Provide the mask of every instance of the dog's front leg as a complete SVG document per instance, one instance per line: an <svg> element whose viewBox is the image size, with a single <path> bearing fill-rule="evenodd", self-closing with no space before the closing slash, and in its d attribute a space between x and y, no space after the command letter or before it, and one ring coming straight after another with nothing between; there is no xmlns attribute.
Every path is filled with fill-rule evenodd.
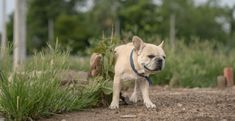
<svg viewBox="0 0 235 121"><path fill-rule="evenodd" d="M131 101L134 103L136 103L138 99L137 94L137 89L139 84L138 83L139 80L136 79L135 81L134 90L130 98L130 102Z"/></svg>
<svg viewBox="0 0 235 121"><path fill-rule="evenodd" d="M140 88L141 90L144 103L147 108L156 108L156 105L152 103L152 102L149 97L149 83L145 80L140 80Z"/></svg>
<svg viewBox="0 0 235 121"><path fill-rule="evenodd" d="M115 109L119 108L119 99L121 88L120 80L120 76L115 75L114 77L113 88L113 94L112 101L109 107L111 109Z"/></svg>

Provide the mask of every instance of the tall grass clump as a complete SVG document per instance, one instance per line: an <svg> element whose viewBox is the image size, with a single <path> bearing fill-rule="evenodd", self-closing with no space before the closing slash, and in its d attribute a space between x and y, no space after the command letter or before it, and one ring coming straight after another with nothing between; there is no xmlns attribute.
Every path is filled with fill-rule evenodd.
<svg viewBox="0 0 235 121"><path fill-rule="evenodd" d="M100 88L99 96L100 100L99 104L106 105L107 107L111 101L112 87L112 83L114 75L115 56L114 51L115 47L118 45L119 41L120 40L116 38L112 36L109 38L107 38L103 37L98 43L94 43L94 48L91 49L91 52L94 53L98 53L102 55L101 66L101 71L99 75L94 78L90 79L99 83L103 84L102 88Z"/></svg>
<svg viewBox="0 0 235 121"><path fill-rule="evenodd" d="M69 66L70 64L69 69L73 70L88 71L89 71L89 67L90 69L89 64L89 59L91 59L87 56L82 57L76 56L72 55L74 56L70 56L69 59Z"/></svg>
<svg viewBox="0 0 235 121"><path fill-rule="evenodd" d="M102 71L100 77L101 75L104 79L113 80L114 74L115 57L114 50L117 45L118 45L119 41L118 39L111 36L112 37L108 38L103 37L95 46L93 50L92 48L92 52L98 53L102 54Z"/></svg>
<svg viewBox="0 0 235 121"><path fill-rule="evenodd" d="M52 48L50 45L48 50L38 53L34 55L21 67L19 71L11 74L10 79L5 72L1 72L0 79L0 111L4 114L7 119L12 120L18 121L33 120L43 116L48 116L57 113L65 112L66 111L79 110L86 107L95 106L100 102L100 95L104 95L102 90L108 90L105 88L106 84L105 80L101 82L98 78L97 81L93 81L87 85L77 85L73 87L65 86L61 86L57 76L59 74L68 68L68 59L69 53L66 51L61 51L58 46Z"/></svg>
<svg viewBox="0 0 235 121"><path fill-rule="evenodd" d="M11 51L10 51L12 47L9 45L7 45L9 46L5 48L3 56L1 52L0 57L0 70L7 74L8 76L9 74L12 70L12 64L13 62L11 57L10 54Z"/></svg>
<svg viewBox="0 0 235 121"><path fill-rule="evenodd" d="M235 54L234 50L229 50L231 51L226 52L226 47L215 43L210 43L209 41L201 42L196 42L192 43L189 45L185 45L184 43L179 41L175 50L174 52L167 43L165 48L166 52L166 65L164 70L158 74L155 75L151 78L154 78L155 82L155 84L170 84L171 86L192 87L212 87L216 85L216 79L218 75L223 75L223 69L226 67L230 66L234 68L235 70L235 58L232 56Z"/></svg>

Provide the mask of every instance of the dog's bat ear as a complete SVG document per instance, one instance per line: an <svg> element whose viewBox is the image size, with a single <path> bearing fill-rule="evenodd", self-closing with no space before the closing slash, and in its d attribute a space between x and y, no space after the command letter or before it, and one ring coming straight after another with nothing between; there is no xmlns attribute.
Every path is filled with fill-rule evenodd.
<svg viewBox="0 0 235 121"><path fill-rule="evenodd" d="M163 40L160 44L161 45L157 45L162 48L163 48L164 45L164 41Z"/></svg>
<svg viewBox="0 0 235 121"><path fill-rule="evenodd" d="M142 39L137 36L133 36L132 41L135 48L135 49L139 51L140 50L144 47L144 43Z"/></svg>

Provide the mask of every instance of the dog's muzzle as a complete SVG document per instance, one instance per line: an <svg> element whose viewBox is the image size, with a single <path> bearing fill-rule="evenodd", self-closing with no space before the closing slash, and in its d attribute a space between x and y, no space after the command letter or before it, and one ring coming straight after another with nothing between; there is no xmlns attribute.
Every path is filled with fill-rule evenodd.
<svg viewBox="0 0 235 121"><path fill-rule="evenodd" d="M144 65L144 68L149 71L161 71L163 69L164 61L164 60L160 58L155 60L156 61L155 64L155 68L153 69L151 69L147 67Z"/></svg>
<svg viewBox="0 0 235 121"><path fill-rule="evenodd" d="M164 60L160 58L156 60L156 66L155 71L159 71L163 69L163 62Z"/></svg>

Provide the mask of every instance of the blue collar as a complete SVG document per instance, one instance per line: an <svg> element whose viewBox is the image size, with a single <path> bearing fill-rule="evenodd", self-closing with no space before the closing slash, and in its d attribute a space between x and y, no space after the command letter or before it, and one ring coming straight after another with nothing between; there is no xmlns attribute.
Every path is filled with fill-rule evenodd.
<svg viewBox="0 0 235 121"><path fill-rule="evenodd" d="M130 59L130 64L132 69L137 75L142 77L146 79L148 81L149 85L152 85L152 82L150 78L149 77L139 73L138 72L135 67L133 59L133 53L134 49L131 50Z"/></svg>

